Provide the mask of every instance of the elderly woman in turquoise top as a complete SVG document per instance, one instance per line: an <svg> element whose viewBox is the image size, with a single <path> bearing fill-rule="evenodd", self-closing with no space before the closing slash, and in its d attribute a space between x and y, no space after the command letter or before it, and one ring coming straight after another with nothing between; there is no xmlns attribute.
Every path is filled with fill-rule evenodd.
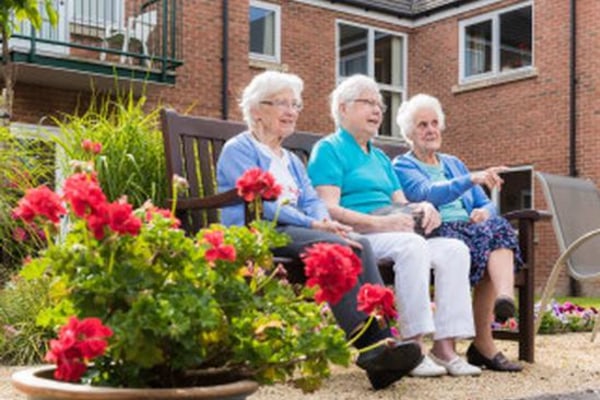
<svg viewBox="0 0 600 400"><path fill-rule="evenodd" d="M296 258L309 246L318 242L335 243L352 247L360 255L363 267L358 284L343 296L340 302L330 305L336 320L350 338L360 331L368 317L357 309L358 288L366 283L383 285L369 241L357 235L353 235L349 227L331 219L325 205L318 197L308 178L305 168L299 158L282 147L283 140L294 132L296 122L302 107L301 96L303 81L296 75L271 71L267 71L255 76L243 92L240 104L248 129L229 140L224 146L217 164L217 181L220 192L234 188L237 180L246 170L257 167L270 172L283 190L277 201L264 202L265 219L273 219L279 206L278 230L289 235L292 240L287 246L273 249L275 255ZM405 375L421 361L422 355L419 346L414 343L402 343L394 339L389 328L380 328L378 324L370 324L365 333L360 335L354 344L358 349L386 340L390 346L380 346L360 353L356 363L366 371L373 388L380 389L387 387ZM244 212L242 204L222 209L221 220L226 225L240 225L244 223Z"/></svg>
<svg viewBox="0 0 600 400"><path fill-rule="evenodd" d="M336 132L320 140L312 151L308 166L308 173L318 193L325 202L332 217L362 233L369 241L377 257L393 259L396 295L400 318L400 332L403 338L417 341L425 353L424 336L433 333L434 343L432 349L411 375L421 377L445 375L478 375L482 371L458 356L455 350L455 339L473 337L474 329L468 274L470 261L467 247L460 240L444 238L427 239L415 233L413 216L400 211L407 202L388 157L371 143L372 136L376 135L382 121L384 108L377 84L370 78L363 75L356 75L343 81L331 94L331 112L338 128ZM422 227L426 235L440 224L439 214L429 202L421 202L411 206L422 215ZM431 268L435 273L435 314L431 309L429 292Z"/></svg>
<svg viewBox="0 0 600 400"><path fill-rule="evenodd" d="M440 236L461 239L468 245L471 255L470 281L474 288L474 312L476 335L466 355L470 363L498 371L518 372L523 368L519 365L511 362L494 346L491 328L493 313L497 321L503 322L514 315L515 307L513 297L514 269L522 264L516 235L508 221L497 215L497 210L483 190L481 184L491 189L501 186L502 180L499 175L506 167L493 167L472 174L457 157L439 152L442 142L442 132L445 126L445 117L440 104L435 97L418 93L398 109L397 121L406 140L411 144L412 150L404 155L395 158L393 166L409 201L429 201L440 210L443 224L435 231Z"/></svg>

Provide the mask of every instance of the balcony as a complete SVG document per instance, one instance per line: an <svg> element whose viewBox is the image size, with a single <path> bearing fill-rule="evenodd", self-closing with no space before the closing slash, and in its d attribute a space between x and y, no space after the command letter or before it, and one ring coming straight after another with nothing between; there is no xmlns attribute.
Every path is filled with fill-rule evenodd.
<svg viewBox="0 0 600 400"><path fill-rule="evenodd" d="M71 89L90 89L91 85L98 89L114 88L116 83L139 89L152 83L171 85L175 83L177 67L182 65L182 43L181 0L54 0L59 19L57 26L52 27L46 19L39 31L34 30L28 21L21 21L9 42L11 60L17 65L17 81L22 82Z"/></svg>

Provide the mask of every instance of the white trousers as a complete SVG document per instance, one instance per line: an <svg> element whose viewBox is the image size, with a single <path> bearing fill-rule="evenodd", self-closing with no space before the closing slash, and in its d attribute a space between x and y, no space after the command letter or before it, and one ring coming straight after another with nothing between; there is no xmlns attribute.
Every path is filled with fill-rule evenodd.
<svg viewBox="0 0 600 400"><path fill-rule="evenodd" d="M363 235L368 239L377 258L391 258L394 262L396 300L399 314L400 331L403 338L432 333L435 340L449 338L465 338L474 336L474 327L469 278L470 258L468 247L461 240L446 238L433 238L427 240L415 233L399 232L386 232ZM434 269L435 313L431 309L429 290L431 269Z"/></svg>

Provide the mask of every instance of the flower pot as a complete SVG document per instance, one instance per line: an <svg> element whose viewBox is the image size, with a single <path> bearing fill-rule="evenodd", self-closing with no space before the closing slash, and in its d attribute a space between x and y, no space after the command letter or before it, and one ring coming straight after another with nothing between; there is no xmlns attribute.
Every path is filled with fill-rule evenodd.
<svg viewBox="0 0 600 400"><path fill-rule="evenodd" d="M233 383L202 387L174 388L163 388L159 389L145 388L120 388L98 387L80 384L68 383L54 380L52 376L54 369L53 365L29 368L12 374L12 383L15 388L26 395L29 400L137 400L141 399L156 400L180 399L193 400L215 399L232 400L244 400L258 389L258 383L248 380L242 380Z"/></svg>

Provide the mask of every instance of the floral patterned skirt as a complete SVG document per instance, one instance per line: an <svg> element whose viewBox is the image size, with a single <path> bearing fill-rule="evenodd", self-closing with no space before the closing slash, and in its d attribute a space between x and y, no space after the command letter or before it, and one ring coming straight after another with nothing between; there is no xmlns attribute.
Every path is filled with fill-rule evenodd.
<svg viewBox="0 0 600 400"><path fill-rule="evenodd" d="M505 248L513 251L514 259L515 273L519 270L523 264L517 238L514 229L506 219L502 217L496 216L476 224L464 221L444 222L435 232L437 236L460 239L469 247L471 258L470 280L471 286L476 285L482 278L486 269L491 252L495 250Z"/></svg>

